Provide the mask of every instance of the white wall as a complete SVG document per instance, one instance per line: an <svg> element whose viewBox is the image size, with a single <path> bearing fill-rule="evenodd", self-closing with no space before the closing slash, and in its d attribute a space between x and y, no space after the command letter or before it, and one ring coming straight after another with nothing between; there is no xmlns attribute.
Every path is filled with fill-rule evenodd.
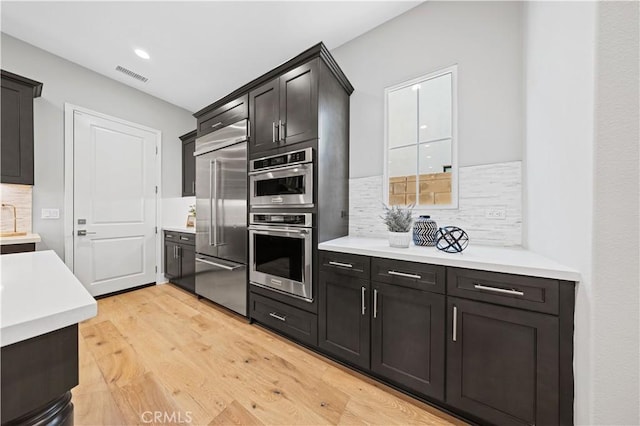
<svg viewBox="0 0 640 426"><path fill-rule="evenodd" d="M35 184L33 192L33 230L41 235L42 239L39 249L53 249L64 259L63 221L64 216L64 141L63 120L64 102L70 103L157 129L162 132L162 198L181 197L181 142L177 137L194 129L196 123L190 112L101 75L2 33L1 38L1 60L3 69L43 82L43 96L34 101L35 172ZM60 220L40 220L41 208L58 208L61 212Z"/></svg>
<svg viewBox="0 0 640 426"><path fill-rule="evenodd" d="M459 164L465 166L521 160L523 139L522 30L522 2L451 2L429 1L333 50L333 55L356 89L351 97L350 136L350 177L380 176L383 172L384 122L384 88L454 64L458 64Z"/></svg>
<svg viewBox="0 0 640 426"><path fill-rule="evenodd" d="M582 276L577 293L575 324L575 418L576 424L638 424L638 267L638 86L637 3L553 2L529 2L526 7L525 52L526 116L525 181L526 235L529 248L579 270ZM620 120L627 120L636 126L620 126Z"/></svg>
<svg viewBox="0 0 640 426"><path fill-rule="evenodd" d="M593 281L592 327L593 369L591 376L593 393L592 422L596 424L640 424L640 292L639 205L640 191L639 180L640 110L639 73L640 23L638 2L602 2L598 4L596 97L595 110L594 197Z"/></svg>

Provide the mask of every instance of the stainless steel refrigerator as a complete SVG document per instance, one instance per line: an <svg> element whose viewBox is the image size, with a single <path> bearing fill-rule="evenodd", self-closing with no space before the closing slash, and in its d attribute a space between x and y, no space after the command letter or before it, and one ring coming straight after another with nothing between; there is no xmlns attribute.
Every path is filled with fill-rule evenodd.
<svg viewBox="0 0 640 426"><path fill-rule="evenodd" d="M247 120L243 120L196 139L196 239L196 293L243 315L247 315L247 226L246 222L247 190Z"/></svg>

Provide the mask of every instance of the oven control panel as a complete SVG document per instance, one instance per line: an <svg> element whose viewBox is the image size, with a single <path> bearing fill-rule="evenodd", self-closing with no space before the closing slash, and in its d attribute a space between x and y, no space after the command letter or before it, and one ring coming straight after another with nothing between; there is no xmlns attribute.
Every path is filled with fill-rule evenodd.
<svg viewBox="0 0 640 426"><path fill-rule="evenodd" d="M273 168L305 163L312 161L312 148L307 148L307 149L296 151L290 153L266 157L251 161L250 166L250 171L256 171Z"/></svg>
<svg viewBox="0 0 640 426"><path fill-rule="evenodd" d="M276 225L278 224L303 226L308 227L312 226L312 213L251 213L250 218L250 223L253 225Z"/></svg>

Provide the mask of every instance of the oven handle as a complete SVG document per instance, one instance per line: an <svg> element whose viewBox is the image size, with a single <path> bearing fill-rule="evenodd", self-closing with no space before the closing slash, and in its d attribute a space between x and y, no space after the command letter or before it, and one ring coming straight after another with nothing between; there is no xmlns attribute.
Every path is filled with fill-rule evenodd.
<svg viewBox="0 0 640 426"><path fill-rule="evenodd" d="M296 168L300 168L307 169L311 164L311 162L304 162L306 163L301 163L290 165L279 167L275 167L262 169L254 171L248 173L249 176L271 173L271 172L284 171Z"/></svg>
<svg viewBox="0 0 640 426"><path fill-rule="evenodd" d="M267 233L271 232L280 233L295 233L303 235L308 235L310 230L303 228L304 229L280 228L270 226L258 227L260 226L249 226L247 230L254 231L266 231Z"/></svg>

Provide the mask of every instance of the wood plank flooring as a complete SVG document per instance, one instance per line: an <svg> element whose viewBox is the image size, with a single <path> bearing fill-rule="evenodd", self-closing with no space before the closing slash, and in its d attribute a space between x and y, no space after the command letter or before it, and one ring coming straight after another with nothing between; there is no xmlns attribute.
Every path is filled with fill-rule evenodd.
<svg viewBox="0 0 640 426"><path fill-rule="evenodd" d="M80 384L72 390L76 425L190 424L199 425L253 425L408 424L459 425L463 422L326 359L225 311L206 301L198 301L194 296L169 284L145 288L99 300L97 317L80 324L79 350L80 362Z"/></svg>

